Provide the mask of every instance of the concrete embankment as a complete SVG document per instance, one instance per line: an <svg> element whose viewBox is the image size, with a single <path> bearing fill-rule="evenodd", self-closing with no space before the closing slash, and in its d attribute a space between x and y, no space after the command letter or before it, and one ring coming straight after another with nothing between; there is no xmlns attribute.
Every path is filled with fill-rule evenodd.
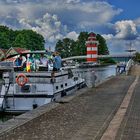
<svg viewBox="0 0 140 140"><path fill-rule="evenodd" d="M24 114L6 122L0 125L0 140L87 140L100 139L104 132L108 126L114 115L117 111L122 101L126 94L128 89L133 82L136 76L119 76L111 79L95 88L87 89L87 88L80 91L74 96L65 97L60 103L52 103L48 105L45 105L30 112Z"/></svg>

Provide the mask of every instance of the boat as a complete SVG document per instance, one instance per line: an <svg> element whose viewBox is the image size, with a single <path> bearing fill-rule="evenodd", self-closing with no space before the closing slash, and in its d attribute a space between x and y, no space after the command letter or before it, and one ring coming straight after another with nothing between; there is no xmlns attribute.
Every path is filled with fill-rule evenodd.
<svg viewBox="0 0 140 140"><path fill-rule="evenodd" d="M63 97L75 92L77 90L85 86L85 80L79 76L78 72L72 73L71 69L67 69L62 67L59 71L55 72L54 79L52 82L52 70L47 69L45 66L40 65L36 65L37 70L36 68L34 71L27 72L27 70L24 70L19 67L15 66L13 62L9 62L5 61L6 62L0 62L0 71L2 71L2 79L3 81L0 93L0 110L1 112L14 113L22 113L31 110L48 103L57 101ZM24 55L31 54L38 55L41 53L47 54L46 53L45 51L36 51L32 52L26 52L19 55L21 55L26 56Z"/></svg>

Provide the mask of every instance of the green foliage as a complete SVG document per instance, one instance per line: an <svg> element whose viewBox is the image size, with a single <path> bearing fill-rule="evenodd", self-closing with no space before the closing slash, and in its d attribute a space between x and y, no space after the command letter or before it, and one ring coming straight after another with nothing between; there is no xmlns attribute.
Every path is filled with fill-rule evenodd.
<svg viewBox="0 0 140 140"><path fill-rule="evenodd" d="M137 62L139 62L140 64L140 53L138 52L136 52L135 55L134 61Z"/></svg>
<svg viewBox="0 0 140 140"><path fill-rule="evenodd" d="M79 35L77 40L75 41L71 39L67 38L63 39L64 40L59 40L56 44L56 50L60 52L61 52L61 56L64 58L66 57L73 56L86 55L86 45L85 45L87 40L89 36L89 33L87 32L81 32ZM108 48L106 42L106 41L101 35L97 34L96 36L98 41L99 41L98 52L98 54L100 54L104 55L109 54Z"/></svg>
<svg viewBox="0 0 140 140"><path fill-rule="evenodd" d="M0 26L0 48L7 49L11 47L16 47L25 48L31 50L40 50L44 49L45 40L44 40L43 36L31 30L17 30L15 31L5 26Z"/></svg>
<svg viewBox="0 0 140 140"><path fill-rule="evenodd" d="M101 35L97 34L96 37L99 42L98 50L98 54L106 55L110 53L109 52L106 42L106 41Z"/></svg>
<svg viewBox="0 0 140 140"><path fill-rule="evenodd" d="M101 65L102 64L116 64L116 62L111 58L101 58L103 59L99 59Z"/></svg>
<svg viewBox="0 0 140 140"><path fill-rule="evenodd" d="M68 38L64 38L66 39L61 40L63 41L59 40L56 44L56 51L57 51L61 53L61 57L65 58L66 57L73 56L73 51L74 41Z"/></svg>
<svg viewBox="0 0 140 140"><path fill-rule="evenodd" d="M81 32L79 36L77 41L76 42L77 45L76 46L77 49L76 52L77 55L85 55L86 53L86 46L85 45L89 35L88 32Z"/></svg>

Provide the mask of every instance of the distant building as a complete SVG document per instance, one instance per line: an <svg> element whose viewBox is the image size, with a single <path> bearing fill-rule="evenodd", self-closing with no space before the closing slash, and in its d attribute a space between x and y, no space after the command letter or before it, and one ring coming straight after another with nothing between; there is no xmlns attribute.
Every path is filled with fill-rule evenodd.
<svg viewBox="0 0 140 140"><path fill-rule="evenodd" d="M5 53L5 57L4 61L10 62L14 62L16 60L17 56L14 56L20 54L24 52L28 52L31 51L24 48L12 47ZM11 57L9 57L10 55ZM13 56L14 57L12 57L12 56Z"/></svg>
<svg viewBox="0 0 140 140"><path fill-rule="evenodd" d="M16 54L20 54L25 51L27 51L27 49L23 48L15 47L11 47L6 53L6 57L8 57Z"/></svg>
<svg viewBox="0 0 140 140"><path fill-rule="evenodd" d="M0 48L0 61L4 60L4 59L6 55L7 49L4 49Z"/></svg>

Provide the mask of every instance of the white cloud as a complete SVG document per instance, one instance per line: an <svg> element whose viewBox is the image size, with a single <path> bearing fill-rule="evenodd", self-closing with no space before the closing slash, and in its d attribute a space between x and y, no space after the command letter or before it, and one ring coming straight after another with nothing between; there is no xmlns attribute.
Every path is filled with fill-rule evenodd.
<svg viewBox="0 0 140 140"><path fill-rule="evenodd" d="M136 24L131 20L125 20L123 21L119 21L115 23L115 27L116 31L117 34L115 36L116 38L121 39L131 40L132 39L136 39L137 35Z"/></svg>
<svg viewBox="0 0 140 140"><path fill-rule="evenodd" d="M46 13L49 13L57 15L60 19L62 23L67 24L71 24L74 26L80 27L79 26L79 25L84 26L93 26L105 23L112 20L113 17L119 14L123 10L114 8L114 7L106 2L95 1L89 2L80 2L80 0L52 0L54 1L49 0L45 1L46 0L40 0L40 3L38 2L39 0L15 0L14 5L12 0L8 0L7 3L9 4L5 4L1 3L0 6L0 16L4 15L2 16L8 15L11 13L15 13L15 17L19 18L34 19L38 18Z"/></svg>
<svg viewBox="0 0 140 140"><path fill-rule="evenodd" d="M79 3L81 1L79 0L68 0L65 2L70 3Z"/></svg>
<svg viewBox="0 0 140 140"><path fill-rule="evenodd" d="M74 40L75 41L76 41L79 35L80 34L78 34L74 31L70 32L66 35L66 37Z"/></svg>
<svg viewBox="0 0 140 140"><path fill-rule="evenodd" d="M50 42L54 42L57 40L55 39L60 39L64 36L62 34L61 36L61 31L63 28L63 26L62 26L60 21L58 19L56 15L52 15L48 13L46 13L42 18L34 20L35 21L30 20L22 19L18 22L23 26L21 27L31 29L43 35L45 39L49 41Z"/></svg>
<svg viewBox="0 0 140 140"><path fill-rule="evenodd" d="M123 11L120 9L118 9L114 7L108 3L107 2L95 1L82 2L82 0L0 0L0 23L6 25L15 29L20 29L24 28L28 29L32 29L43 35L47 42L51 42L51 43L66 36L68 36L73 39L75 40L76 39L78 35L77 35L76 31L82 30L88 28L96 28L96 26L101 26L99 25L105 24L112 20L113 17L121 13Z"/></svg>
<svg viewBox="0 0 140 140"><path fill-rule="evenodd" d="M139 33L137 29L138 23L139 23L138 21L140 20L135 21L129 20L121 20L123 21L118 21L111 27L114 27L115 34L103 34L102 36L106 39L109 49L111 53L116 52L125 52L125 50L130 49L130 41L131 43L131 49L136 49L136 51L140 51L140 38Z"/></svg>
<svg viewBox="0 0 140 140"><path fill-rule="evenodd" d="M110 40L114 38L115 37L111 34L105 34L101 35L107 40Z"/></svg>
<svg viewBox="0 0 140 140"><path fill-rule="evenodd" d="M109 40L110 39L116 39L129 40L133 40L137 39L137 38L139 35L137 29L137 27L134 21L130 20L124 20L120 21L117 21L113 26L112 24L112 28L114 28L114 33L116 34L103 34L104 38Z"/></svg>

